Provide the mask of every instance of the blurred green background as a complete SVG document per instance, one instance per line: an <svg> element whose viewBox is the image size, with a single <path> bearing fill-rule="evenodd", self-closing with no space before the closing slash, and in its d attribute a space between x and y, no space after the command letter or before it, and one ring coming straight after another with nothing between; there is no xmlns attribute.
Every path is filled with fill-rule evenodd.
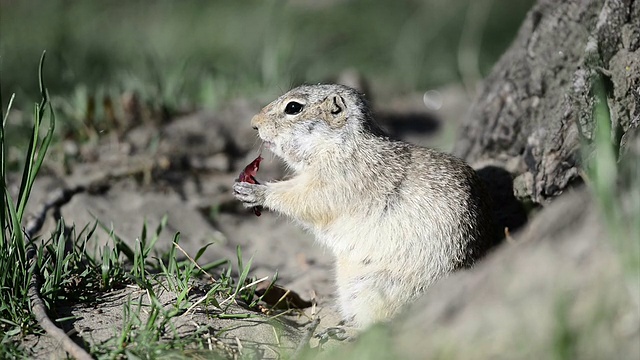
<svg viewBox="0 0 640 360"><path fill-rule="evenodd" d="M51 94L72 94L79 85L91 92L106 87L121 88L149 87L177 104L193 104L197 106L215 106L221 98L258 95L264 91L278 93L300 83L329 81L346 68L356 68L379 92L406 91L429 88L460 80L458 58L464 26L480 29L469 33L470 44L478 49L478 66L483 75L507 47L533 0L480 0L302 1L62 1L0 1L0 48L3 94L17 93L18 98L38 99L37 84L34 77L41 51L48 50L46 78Z"/></svg>
<svg viewBox="0 0 640 360"><path fill-rule="evenodd" d="M294 86L304 83L333 82L346 71L354 71L368 82L367 95L378 101L407 98L454 83L463 83L469 94L510 44L534 0L250 0L234 1L156 0L0 0L0 106L5 110L11 94L16 96L7 124L6 141L8 168L13 171L21 168L33 123L33 104L41 99L38 87L38 63L43 51L47 51L44 76L57 119L53 145L47 157L70 173L72 163L86 159L76 145L93 145L108 135L121 135L143 122L155 126L180 114L201 109L218 109L230 99L244 98L256 105L264 105ZM454 139L455 124L450 124L438 136L442 139L429 145L447 150ZM466 97L457 86L455 96ZM392 111L403 111L406 101Z"/></svg>

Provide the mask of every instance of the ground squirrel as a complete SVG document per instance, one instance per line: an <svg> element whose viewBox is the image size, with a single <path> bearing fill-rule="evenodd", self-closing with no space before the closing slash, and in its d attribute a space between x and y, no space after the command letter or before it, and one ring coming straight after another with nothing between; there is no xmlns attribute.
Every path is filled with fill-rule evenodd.
<svg viewBox="0 0 640 360"><path fill-rule="evenodd" d="M433 150L391 139L379 128L363 96L351 88L340 85L312 85L295 88L263 108L251 121L266 146L294 170L294 176L288 180L258 184L240 182L234 183L234 195L248 207L260 206L290 216L312 232L318 241L332 250L336 259L336 280L340 310L345 319L360 327L388 318L425 291L433 282L457 269L469 266L494 243L495 235L489 200L475 171L459 158Z"/></svg>

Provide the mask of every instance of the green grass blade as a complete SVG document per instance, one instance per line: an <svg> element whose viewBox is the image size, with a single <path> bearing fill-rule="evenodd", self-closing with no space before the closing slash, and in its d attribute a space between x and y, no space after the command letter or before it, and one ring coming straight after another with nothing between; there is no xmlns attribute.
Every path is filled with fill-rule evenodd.
<svg viewBox="0 0 640 360"><path fill-rule="evenodd" d="M49 96L45 86L43 75L43 69L46 52L43 52L40 60L39 69L39 84L42 98L40 105L36 104L34 108L34 123L32 135L28 149L18 199L18 209L17 213L20 221L22 220L27 201L36 177L42 165L47 151L52 139L55 128L55 114L52 106L49 100ZM38 147L39 130L47 108L49 109L50 118L48 131Z"/></svg>
<svg viewBox="0 0 640 360"><path fill-rule="evenodd" d="M174 245L179 243L181 234L177 232L174 237L171 248L168 255L168 270L170 274L177 274L178 268L176 258L176 251L177 247L178 246Z"/></svg>
<svg viewBox="0 0 640 360"><path fill-rule="evenodd" d="M108 237L113 240L116 250L123 254L129 261L133 263L135 259L135 253L133 249L128 245L115 233L113 229L108 227L100 221L94 214L90 213L90 215L94 218L96 222L104 231L108 233Z"/></svg>
<svg viewBox="0 0 640 360"><path fill-rule="evenodd" d="M240 246L238 244L236 251L237 255L237 259L239 272L242 272L243 268L242 251Z"/></svg>
<svg viewBox="0 0 640 360"><path fill-rule="evenodd" d="M159 239L161 234L165 228L168 221L168 216L165 214L161 220L160 223L156 229L153 237L149 243L146 250L148 254L149 253L152 250Z"/></svg>
<svg viewBox="0 0 640 360"><path fill-rule="evenodd" d="M35 180L35 176L39 171L41 167L49 147L52 140L55 129L56 119L54 111L51 103L49 102L47 105L49 109L50 119L49 123L49 127L45 136L38 150L38 155L35 169L31 179L30 180L30 185L32 185ZM28 189L31 190L31 188Z"/></svg>
<svg viewBox="0 0 640 360"><path fill-rule="evenodd" d="M66 243L65 234L65 225L63 220L61 219L58 224L59 235L57 238L56 250L55 254L56 258L55 267L55 284L59 284L62 280L63 274L63 267L65 255L65 241Z"/></svg>
<svg viewBox="0 0 640 360"><path fill-rule="evenodd" d="M207 271L229 263L229 259L222 259L215 261L201 266L202 271ZM201 271L201 270L196 268L195 273L200 275Z"/></svg>
<svg viewBox="0 0 640 360"><path fill-rule="evenodd" d="M9 231L12 235L12 241L15 248L18 252L19 256L19 259L23 264L25 260L25 244L23 234L21 230L20 223L17 214L15 210L15 204L10 194L6 193L6 197L8 206L11 223L11 227Z"/></svg>
<svg viewBox="0 0 640 360"><path fill-rule="evenodd" d="M17 211L19 222L21 222L23 213L25 208L28 195L27 190L29 179L32 179L33 165L37 144L38 136L38 132L40 125L40 120L38 116L39 110L39 106L37 103L34 107L34 124L32 128L32 132L30 142L27 150L24 168L21 181L20 188L18 195Z"/></svg>
<svg viewBox="0 0 640 360"><path fill-rule="evenodd" d="M8 102L6 113L4 114L1 113L2 109L0 107L0 116L2 119L2 127L4 128L6 125L7 120L11 109L12 107L13 102L15 98L15 93L13 93L10 98L9 103Z"/></svg>
<svg viewBox="0 0 640 360"><path fill-rule="evenodd" d="M0 123L0 198L0 249L4 251L4 247L7 243L7 239L5 239L6 217L6 201L5 196L6 190L5 186L6 182L6 165L5 161L7 157L5 153L5 132L6 121L10 112L10 111L15 94L12 95L8 105L6 113L3 113L2 106L3 106L2 97L2 93L0 90L0 119L2 119L2 123Z"/></svg>
<svg viewBox="0 0 640 360"><path fill-rule="evenodd" d="M39 87L43 101L43 102L49 99L46 92L46 88L44 82L43 71L44 63L46 56L46 50L44 50L42 54L40 59L38 71Z"/></svg>
<svg viewBox="0 0 640 360"><path fill-rule="evenodd" d="M210 243L200 248L196 254L195 258L194 256L194 261L197 261L204 253L208 247L214 244L215 243Z"/></svg>
<svg viewBox="0 0 640 360"><path fill-rule="evenodd" d="M242 271L239 277L238 282L236 286L235 293L238 294L240 290L244 285L245 282L248 277L248 274L250 270L253 258L254 257L250 258L246 266L246 267L240 270Z"/></svg>
<svg viewBox="0 0 640 360"><path fill-rule="evenodd" d="M4 230L7 226L6 217L7 212L6 205L6 198L5 194L7 193L6 184L6 155L5 132L6 120L9 114L15 94L12 94L10 101L8 105L6 114L2 115L2 111L1 92L0 93L0 117L3 119L0 125L0 195L2 201L0 201L0 239L2 247L7 241Z"/></svg>
<svg viewBox="0 0 640 360"><path fill-rule="evenodd" d="M140 238L139 237L140 245L143 255L146 247L147 231L147 223L146 216L145 219L143 221L143 223Z"/></svg>

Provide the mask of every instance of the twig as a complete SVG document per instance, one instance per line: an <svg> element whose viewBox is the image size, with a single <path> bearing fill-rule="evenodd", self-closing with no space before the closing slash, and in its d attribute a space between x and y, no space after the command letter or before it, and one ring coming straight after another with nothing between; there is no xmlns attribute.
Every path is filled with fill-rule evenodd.
<svg viewBox="0 0 640 360"><path fill-rule="evenodd" d="M235 340L237 345L238 355L242 356L242 352L243 348L242 344L239 338L236 335Z"/></svg>
<svg viewBox="0 0 640 360"><path fill-rule="evenodd" d="M205 274L210 277L210 278L214 283L216 281L214 277L206 271L189 255L177 242L173 242L173 243L189 260L201 271Z"/></svg>
<svg viewBox="0 0 640 360"><path fill-rule="evenodd" d="M58 210L63 205L69 202L74 195L85 190L84 186L78 186L71 189L64 189L58 193L55 197L44 204L38 214L29 221L25 229L25 234L30 243L27 253L27 258L30 265L34 270L28 289L28 295L31 301L32 312L37 322L46 332L50 336L62 345L64 349L71 357L82 360L93 359L87 351L77 344L61 329L55 325L48 316L45 304L41 297L39 289L41 288L40 272L37 266L36 257L37 249L31 240L41 228L44 222L47 212L51 209Z"/></svg>
<svg viewBox="0 0 640 360"><path fill-rule="evenodd" d="M310 341L316 329L320 322L320 317L316 317L311 324L309 324L305 333L295 350L291 358L294 359L299 359L302 354L308 347Z"/></svg>
<svg viewBox="0 0 640 360"><path fill-rule="evenodd" d="M239 292L244 290L250 287L266 280L270 277L266 276L262 278L254 281L240 288L227 298L218 304L221 306L228 302L229 301L235 298Z"/></svg>
<svg viewBox="0 0 640 360"><path fill-rule="evenodd" d="M509 244L510 243L513 244L517 243L517 242L511 235L510 231L508 227L505 227L504 230L505 238Z"/></svg>
<svg viewBox="0 0 640 360"><path fill-rule="evenodd" d="M288 288L286 291L279 299L271 308L272 309L276 309L276 308L291 292L290 288L289 290Z"/></svg>
<svg viewBox="0 0 640 360"><path fill-rule="evenodd" d="M244 286L237 291L221 302L218 304L221 306L233 299L237 296L237 293L247 288L257 284L268 279L268 276L264 277ZM190 311L192 310L198 305L208 298L207 294L197 301L185 311L183 315L185 315Z"/></svg>
<svg viewBox="0 0 640 360"><path fill-rule="evenodd" d="M286 315L288 315L294 312L295 311L303 312L298 309L288 309L283 311L269 317L268 316L268 320L272 320L277 319Z"/></svg>
<svg viewBox="0 0 640 360"><path fill-rule="evenodd" d="M185 315L189 313L189 311L193 310L194 308L207 299L209 297L206 295L202 297L186 310L183 315Z"/></svg>
<svg viewBox="0 0 640 360"><path fill-rule="evenodd" d="M32 312L37 322L47 333L50 336L58 342L61 343L64 349L71 357L83 360L88 359L92 359L88 352L77 344L61 329L54 324L48 316L46 312L46 307L40 296L39 289L41 285L39 279L39 275L34 273L28 289L28 294L31 300L32 308ZM32 265L35 265L35 259L31 259Z"/></svg>

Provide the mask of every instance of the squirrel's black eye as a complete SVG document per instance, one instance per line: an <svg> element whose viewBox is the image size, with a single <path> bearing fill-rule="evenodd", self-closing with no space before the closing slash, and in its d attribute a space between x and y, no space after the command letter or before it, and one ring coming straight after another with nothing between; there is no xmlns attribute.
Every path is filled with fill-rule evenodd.
<svg viewBox="0 0 640 360"><path fill-rule="evenodd" d="M293 101L290 101L286 106L284 112L289 115L295 115L301 112L303 108L303 105L297 102Z"/></svg>

